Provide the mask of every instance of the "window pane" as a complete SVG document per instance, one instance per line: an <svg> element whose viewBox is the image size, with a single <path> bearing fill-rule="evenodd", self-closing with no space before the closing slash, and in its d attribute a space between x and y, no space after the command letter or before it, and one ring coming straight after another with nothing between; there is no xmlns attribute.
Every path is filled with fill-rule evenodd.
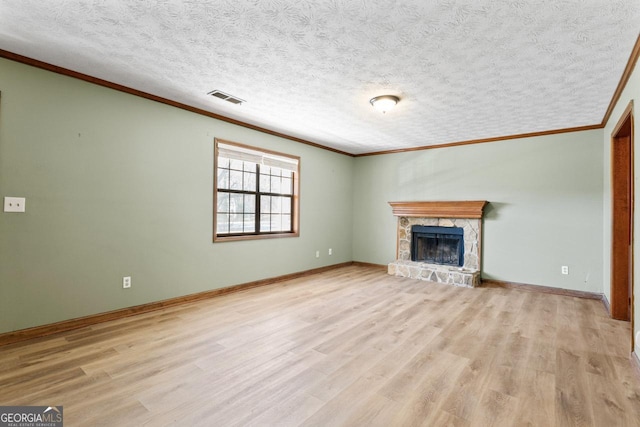
<svg viewBox="0 0 640 427"><path fill-rule="evenodd" d="M251 172L256 173L257 171L257 165L256 163L248 162L244 162L244 171L247 172Z"/></svg>
<svg viewBox="0 0 640 427"><path fill-rule="evenodd" d="M229 170L227 169L218 169L217 180L217 187L223 189L228 189L229 187Z"/></svg>
<svg viewBox="0 0 640 427"><path fill-rule="evenodd" d="M230 181L229 188L235 190L240 190L242 189L243 179L243 173L240 171L231 170L229 179Z"/></svg>
<svg viewBox="0 0 640 427"><path fill-rule="evenodd" d="M273 214L275 215L271 215L271 231L282 231L282 222L281 215L279 214Z"/></svg>
<svg viewBox="0 0 640 427"><path fill-rule="evenodd" d="M218 214L217 217L216 231L218 234L227 233L229 232L229 215L225 214Z"/></svg>
<svg viewBox="0 0 640 427"><path fill-rule="evenodd" d="M235 213L242 213L244 209L243 198L244 200L244 195L240 194L230 194L230 212Z"/></svg>
<svg viewBox="0 0 640 427"><path fill-rule="evenodd" d="M293 172L289 170L282 170L282 176L286 178L292 178L293 174Z"/></svg>
<svg viewBox="0 0 640 427"><path fill-rule="evenodd" d="M230 161L230 168L235 170L239 170L242 171L243 169L243 161L234 159Z"/></svg>
<svg viewBox="0 0 640 427"><path fill-rule="evenodd" d="M244 195L244 212L247 213L255 213L255 201L256 199L254 195Z"/></svg>
<svg viewBox="0 0 640 427"><path fill-rule="evenodd" d="M283 197L282 200L282 213L289 214L291 213L291 206L292 198L288 197Z"/></svg>
<svg viewBox="0 0 640 427"><path fill-rule="evenodd" d="M292 182L292 178L282 178L281 190L280 193L285 194L293 194Z"/></svg>
<svg viewBox="0 0 640 427"><path fill-rule="evenodd" d="M271 192L270 179L269 175L264 175L261 171L260 176L260 182L259 184L261 193L262 192Z"/></svg>
<svg viewBox="0 0 640 427"><path fill-rule="evenodd" d="M271 167L265 165L261 165L260 170L261 170L261 174L269 175L271 172Z"/></svg>
<svg viewBox="0 0 640 427"><path fill-rule="evenodd" d="M280 197L272 197L271 200L271 212L274 213L281 213L282 211L282 198Z"/></svg>
<svg viewBox="0 0 640 427"><path fill-rule="evenodd" d="M229 194L225 192L219 192L221 191L217 192L217 211L220 213L228 213L229 211Z"/></svg>
<svg viewBox="0 0 640 427"><path fill-rule="evenodd" d="M276 193L281 193L281 178L278 176L271 176L271 192Z"/></svg>
<svg viewBox="0 0 640 427"><path fill-rule="evenodd" d="M291 219L291 215L282 215L282 231L291 231L292 227Z"/></svg>
<svg viewBox="0 0 640 427"><path fill-rule="evenodd" d="M260 201L260 213L270 213L271 211L271 204L270 202L271 196L261 196Z"/></svg>
<svg viewBox="0 0 640 427"><path fill-rule="evenodd" d="M229 159L225 157L219 157L218 160L218 168L229 168Z"/></svg>
<svg viewBox="0 0 640 427"><path fill-rule="evenodd" d="M260 231L263 232L267 232L271 231L270 216L269 214L261 214L260 217Z"/></svg>
<svg viewBox="0 0 640 427"><path fill-rule="evenodd" d="M249 215L245 214L244 217L244 232L255 232L255 215L253 214Z"/></svg>
<svg viewBox="0 0 640 427"><path fill-rule="evenodd" d="M230 224L229 228L231 233L241 233L243 230L243 215L241 214L230 214Z"/></svg>
<svg viewBox="0 0 640 427"><path fill-rule="evenodd" d="M256 191L256 175L255 173L245 172L244 175L244 179L243 190L246 191Z"/></svg>

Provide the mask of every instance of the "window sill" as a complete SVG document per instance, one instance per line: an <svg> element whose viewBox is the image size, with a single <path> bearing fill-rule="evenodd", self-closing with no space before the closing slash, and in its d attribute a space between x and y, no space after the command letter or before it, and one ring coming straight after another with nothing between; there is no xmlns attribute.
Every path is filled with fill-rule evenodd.
<svg viewBox="0 0 640 427"><path fill-rule="evenodd" d="M213 243L228 242L237 241L256 240L271 239L278 238L299 237L299 232L288 232L286 233L279 233L243 235L235 235L223 236L213 235Z"/></svg>

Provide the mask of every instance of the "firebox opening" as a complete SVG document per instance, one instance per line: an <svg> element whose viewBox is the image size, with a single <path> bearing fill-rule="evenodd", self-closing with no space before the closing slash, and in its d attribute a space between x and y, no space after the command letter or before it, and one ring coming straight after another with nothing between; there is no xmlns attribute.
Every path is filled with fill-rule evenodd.
<svg viewBox="0 0 640 427"><path fill-rule="evenodd" d="M411 260L413 261L462 267L464 264L464 232L463 228L457 227L450 227L428 226L414 225L411 230L412 234L411 243Z"/></svg>

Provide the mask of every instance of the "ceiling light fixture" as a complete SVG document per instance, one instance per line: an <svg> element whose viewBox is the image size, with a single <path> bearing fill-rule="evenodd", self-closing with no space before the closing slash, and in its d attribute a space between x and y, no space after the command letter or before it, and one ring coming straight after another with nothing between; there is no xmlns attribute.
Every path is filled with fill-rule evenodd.
<svg viewBox="0 0 640 427"><path fill-rule="evenodd" d="M378 96L371 99L370 102L373 107L384 114L392 108L398 103L400 99L396 96L390 95L381 95L383 96Z"/></svg>

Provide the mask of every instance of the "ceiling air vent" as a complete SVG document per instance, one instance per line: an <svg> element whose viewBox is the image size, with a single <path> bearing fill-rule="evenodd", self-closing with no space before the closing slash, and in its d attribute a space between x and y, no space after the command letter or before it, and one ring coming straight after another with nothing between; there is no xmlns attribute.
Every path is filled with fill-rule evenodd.
<svg viewBox="0 0 640 427"><path fill-rule="evenodd" d="M207 94L234 104L241 104L246 101L239 98L233 96L221 91L217 90L212 91Z"/></svg>

